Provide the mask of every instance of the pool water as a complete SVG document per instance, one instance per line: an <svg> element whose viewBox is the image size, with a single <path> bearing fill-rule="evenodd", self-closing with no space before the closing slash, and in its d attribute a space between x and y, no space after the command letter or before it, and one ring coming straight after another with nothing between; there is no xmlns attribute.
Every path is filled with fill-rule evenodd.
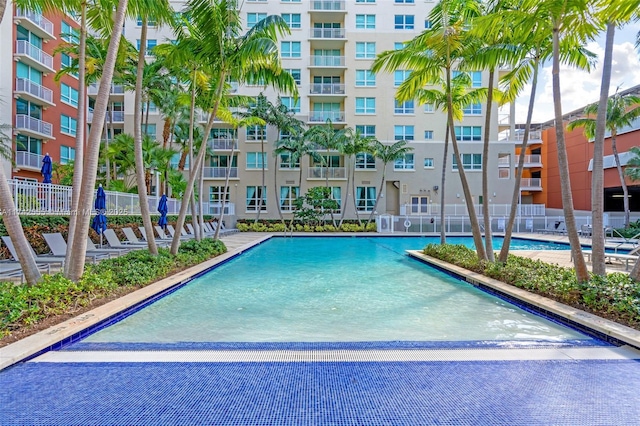
<svg viewBox="0 0 640 426"><path fill-rule="evenodd" d="M406 249L421 249L429 242L437 242L438 238L352 237L310 237L306 238L275 238L218 267L180 289L117 323L88 337L86 343L135 342L140 343L215 342L329 342L432 341L557 341L591 339L576 331L532 314L405 255ZM515 239L511 248L540 248L541 244ZM471 239L450 238L448 242L472 244ZM543 249L565 247L551 244ZM498 248L502 240L495 240Z"/></svg>

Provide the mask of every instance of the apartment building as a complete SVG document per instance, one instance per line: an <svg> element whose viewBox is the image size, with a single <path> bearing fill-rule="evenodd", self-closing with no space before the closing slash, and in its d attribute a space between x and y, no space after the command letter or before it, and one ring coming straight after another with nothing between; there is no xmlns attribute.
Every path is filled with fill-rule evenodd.
<svg viewBox="0 0 640 426"><path fill-rule="evenodd" d="M71 63L71 57L63 53L53 54L58 46L73 39L78 26L74 19L64 14L42 13L22 10L9 1L0 30L4 43L0 43L0 56L5 64L0 71L0 97L2 104L0 122L13 126L13 168L9 162L4 162L6 175L18 179L33 181L43 181L40 172L44 155L49 154L54 163L64 164L74 159L75 136L77 127L78 81L74 76L66 75L55 81L55 74L65 65Z"/></svg>

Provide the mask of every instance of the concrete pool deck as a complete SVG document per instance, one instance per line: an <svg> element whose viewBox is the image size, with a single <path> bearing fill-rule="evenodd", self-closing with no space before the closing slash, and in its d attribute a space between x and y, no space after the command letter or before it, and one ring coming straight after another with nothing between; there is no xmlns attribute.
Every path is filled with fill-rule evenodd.
<svg viewBox="0 0 640 426"><path fill-rule="evenodd" d="M194 276L232 258L278 234L266 233L235 233L221 237L229 251L222 255L143 288L88 312L0 349L0 370L45 351L57 344L81 333L88 328L100 323L113 316L177 285L187 282ZM500 283L504 288L500 290L517 298L529 297L534 305L567 318L578 318L583 325L613 337L636 347L640 347L640 332L569 307L559 308L561 304ZM568 252L537 250L533 251L514 251L514 254L523 255L563 266L571 266L570 256ZM546 241L567 242L566 237L529 234L515 234L514 238L523 238ZM478 282L481 278L476 274L458 268L455 273L470 282ZM294 236L310 235L303 233L294 233ZM389 236L406 236L407 234L386 235ZM372 237L380 234L371 234Z"/></svg>

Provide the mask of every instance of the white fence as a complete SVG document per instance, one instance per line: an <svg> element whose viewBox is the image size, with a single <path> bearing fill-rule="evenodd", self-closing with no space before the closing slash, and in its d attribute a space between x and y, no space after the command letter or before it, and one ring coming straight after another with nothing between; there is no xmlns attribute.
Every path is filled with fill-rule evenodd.
<svg viewBox="0 0 640 426"><path fill-rule="evenodd" d="M411 215L439 216L441 209L440 204L430 203L426 204L407 204L400 206L400 216ZM534 216L545 216L545 205L541 204L519 204L516 211L516 215L525 217ZM466 204L445 204L445 216L468 216L468 212ZM505 216L509 216L511 204L493 204L489 203L489 213L492 217ZM477 214L482 215L482 205L478 204L473 206Z"/></svg>
<svg viewBox="0 0 640 426"><path fill-rule="evenodd" d="M71 198L72 188L68 186L18 180L8 180L13 196L16 212L21 215L37 215L41 214L62 215L71 215ZM138 195L133 193L124 193L112 191L106 191L106 215L140 215L140 205ZM169 216L178 214L181 204L180 200L169 198L167 204ZM204 203L203 209L206 214L218 214L220 207L217 203ZM160 196L148 196L149 208L152 214L156 214ZM235 207L233 203L227 203L225 207L225 215L235 215Z"/></svg>

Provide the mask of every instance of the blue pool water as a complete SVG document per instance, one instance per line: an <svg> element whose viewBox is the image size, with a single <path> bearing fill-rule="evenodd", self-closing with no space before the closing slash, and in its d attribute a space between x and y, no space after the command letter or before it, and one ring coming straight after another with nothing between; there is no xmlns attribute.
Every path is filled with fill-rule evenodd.
<svg viewBox="0 0 640 426"><path fill-rule="evenodd" d="M84 343L264 342L477 341L556 341L589 339L578 332L530 313L406 256L404 250L421 248L436 238L391 238L387 237L345 238L312 237L287 239L275 238L191 282L186 286L116 324L98 332L86 339ZM518 240L513 247L530 248L532 243ZM471 239L453 239L449 242L471 243Z"/></svg>

